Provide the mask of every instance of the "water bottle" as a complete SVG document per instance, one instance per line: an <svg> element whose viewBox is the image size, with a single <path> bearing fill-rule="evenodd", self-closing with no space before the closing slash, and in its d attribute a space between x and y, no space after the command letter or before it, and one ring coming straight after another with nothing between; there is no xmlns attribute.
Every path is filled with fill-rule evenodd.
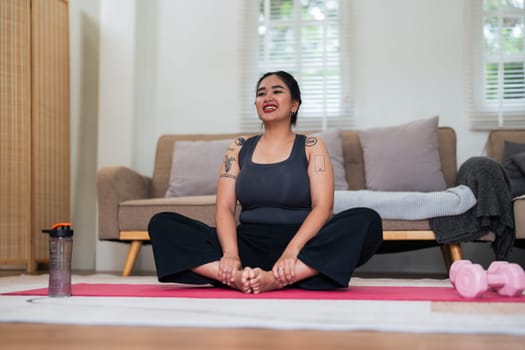
<svg viewBox="0 0 525 350"><path fill-rule="evenodd" d="M49 277L48 296L53 297L66 297L71 296L71 261L73 241L73 231L71 228L71 223L59 223L54 225L50 230L42 230L43 233L49 233Z"/></svg>

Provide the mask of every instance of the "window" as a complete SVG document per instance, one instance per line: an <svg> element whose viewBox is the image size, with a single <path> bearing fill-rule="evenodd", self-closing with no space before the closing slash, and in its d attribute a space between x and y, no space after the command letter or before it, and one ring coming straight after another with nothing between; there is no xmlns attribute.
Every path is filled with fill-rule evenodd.
<svg viewBox="0 0 525 350"><path fill-rule="evenodd" d="M473 8L473 56L474 62L472 76L471 126L475 129L514 128L525 127L525 72L524 68L525 58L524 42L525 36L525 21L524 0L489 0L477 1L473 0L472 4Z"/></svg>
<svg viewBox="0 0 525 350"><path fill-rule="evenodd" d="M246 131L260 130L261 123L254 108L256 82L262 74L269 71L284 70L293 74L298 81L301 88L303 102L298 117L297 128L303 130L318 130L334 127L349 128L352 124L352 113L350 94L350 69L348 61L349 49L348 29L344 19L348 14L346 8L348 1L328 0L260 0L258 1L245 1L246 13L245 34L243 52L243 61L245 65L243 72L243 107L241 113L241 130Z"/></svg>

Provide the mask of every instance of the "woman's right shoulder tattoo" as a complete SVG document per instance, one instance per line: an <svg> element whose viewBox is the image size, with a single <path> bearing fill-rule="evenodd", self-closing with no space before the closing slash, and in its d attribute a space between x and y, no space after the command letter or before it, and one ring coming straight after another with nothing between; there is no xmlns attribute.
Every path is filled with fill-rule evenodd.
<svg viewBox="0 0 525 350"><path fill-rule="evenodd" d="M247 140L243 137L239 137L235 139L235 144L238 146L242 147L246 141Z"/></svg>

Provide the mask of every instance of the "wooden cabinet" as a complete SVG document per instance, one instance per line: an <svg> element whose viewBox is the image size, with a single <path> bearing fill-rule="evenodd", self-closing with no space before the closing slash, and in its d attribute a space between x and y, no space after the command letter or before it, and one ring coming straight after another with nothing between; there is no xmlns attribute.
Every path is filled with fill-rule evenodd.
<svg viewBox="0 0 525 350"><path fill-rule="evenodd" d="M38 263L46 263L48 259L48 238L40 230L51 227L55 222L70 221L70 108L68 0L0 0L0 266L24 266L27 272L35 272Z"/></svg>

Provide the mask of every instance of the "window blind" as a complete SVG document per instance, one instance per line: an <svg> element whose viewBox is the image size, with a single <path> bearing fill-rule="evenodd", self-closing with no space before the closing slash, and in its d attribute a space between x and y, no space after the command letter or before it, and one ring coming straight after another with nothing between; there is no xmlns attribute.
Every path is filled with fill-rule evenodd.
<svg viewBox="0 0 525 350"><path fill-rule="evenodd" d="M352 107L350 91L349 42L348 1L328 0L261 0L244 2L245 9L244 44L242 48L243 61L241 127L241 131L253 131L260 130L261 124L254 107L256 84L261 75L269 71L285 70L294 75L300 84L303 102L298 115L297 129L306 130L320 130L332 127L350 128L352 124Z"/></svg>
<svg viewBox="0 0 525 350"><path fill-rule="evenodd" d="M525 72L524 68L525 58L524 42L525 36L525 21L524 0L489 0L477 1L473 0L471 4L472 8L472 41L473 45L471 53L472 61L472 69L470 78L470 120L472 128L483 130L498 128L525 128Z"/></svg>

